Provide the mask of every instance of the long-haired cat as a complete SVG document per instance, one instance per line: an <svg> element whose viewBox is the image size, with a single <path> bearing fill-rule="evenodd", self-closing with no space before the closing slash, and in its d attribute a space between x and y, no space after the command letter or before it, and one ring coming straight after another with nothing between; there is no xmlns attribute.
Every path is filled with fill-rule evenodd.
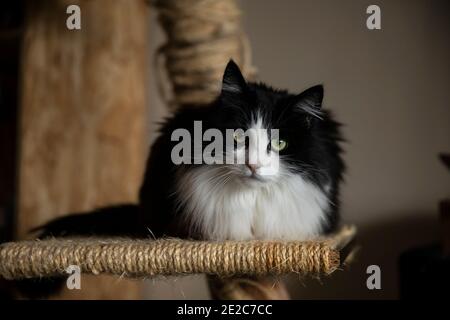
<svg viewBox="0 0 450 320"><path fill-rule="evenodd" d="M237 65L231 60L225 68L221 92L216 100L207 107L188 107L176 112L163 123L159 136L152 147L139 197L139 204L104 208L87 215L73 215L56 220L42 227L42 237L75 234L149 236L175 236L189 238L223 240L270 239L304 240L333 230L338 222L338 191L344 168L341 156L339 124L333 120L329 112L322 108L323 86L315 86L297 95L256 83L246 82ZM257 163L225 164L194 164L194 153L192 153L192 164L175 164L171 158L172 150L179 141L173 141L172 134L176 129L184 129L194 137L194 121L201 121L203 130L214 128L226 134L226 129L258 129L258 138L253 140L253 145L244 144L246 150L253 148L259 155ZM235 144L224 146L224 153L237 153L242 152ZM276 140L270 137L270 129L278 129L279 135ZM270 170L275 161L279 161L277 171Z"/></svg>

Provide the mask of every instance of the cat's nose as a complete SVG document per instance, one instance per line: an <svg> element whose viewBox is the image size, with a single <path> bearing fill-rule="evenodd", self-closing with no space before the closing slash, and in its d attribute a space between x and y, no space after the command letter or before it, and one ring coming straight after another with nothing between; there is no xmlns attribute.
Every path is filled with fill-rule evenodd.
<svg viewBox="0 0 450 320"><path fill-rule="evenodd" d="M257 169L259 169L261 166L258 164L247 164L249 163L246 164L249 169L250 169L253 174L256 173Z"/></svg>

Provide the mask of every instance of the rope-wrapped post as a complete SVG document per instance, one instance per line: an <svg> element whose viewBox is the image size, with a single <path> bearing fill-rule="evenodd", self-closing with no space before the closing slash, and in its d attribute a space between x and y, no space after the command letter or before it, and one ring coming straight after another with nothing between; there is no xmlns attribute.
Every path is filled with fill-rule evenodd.
<svg viewBox="0 0 450 320"><path fill-rule="evenodd" d="M153 2L154 6L158 9L158 19L166 34L167 42L158 50L156 64L157 73L160 77L158 83L164 100L172 106L177 108L189 105L206 105L216 98L220 88L223 71L230 58L234 59L240 66L243 73L247 79L252 79L256 73L251 62L250 46L241 26L241 12L235 0L158 0Z"/></svg>
<svg viewBox="0 0 450 320"><path fill-rule="evenodd" d="M354 229L342 229L335 237L325 240L301 242L267 241L232 241L218 242L194 241L175 239L145 240L88 238L36 240L0 244L0 277L7 279L18 279L57 276L66 274L66 269L72 265L78 266L83 273L98 274L109 274L130 277L145 277L181 275L203 273L215 276L220 280L226 277L244 276L255 277L293 273L304 275L327 275L338 269L343 259L341 252L344 244L348 244L354 233Z"/></svg>

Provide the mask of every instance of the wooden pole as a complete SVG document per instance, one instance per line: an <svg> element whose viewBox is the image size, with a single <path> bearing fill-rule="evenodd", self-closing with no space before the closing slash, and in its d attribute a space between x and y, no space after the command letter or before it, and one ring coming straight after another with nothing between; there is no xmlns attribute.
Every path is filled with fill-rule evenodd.
<svg viewBox="0 0 450 320"><path fill-rule="evenodd" d="M22 50L21 111L20 122L19 195L17 219L17 238L26 238L29 230L56 217L70 213L88 211L100 206L136 201L146 155L145 133L147 78L148 9L145 0L89 0L46 0L42 1L28 1ZM140 298L140 283L101 276L82 278L82 290L67 290L58 298L109 299ZM65 9L72 4L78 5L81 10L81 30L67 30L66 20L69 16Z"/></svg>

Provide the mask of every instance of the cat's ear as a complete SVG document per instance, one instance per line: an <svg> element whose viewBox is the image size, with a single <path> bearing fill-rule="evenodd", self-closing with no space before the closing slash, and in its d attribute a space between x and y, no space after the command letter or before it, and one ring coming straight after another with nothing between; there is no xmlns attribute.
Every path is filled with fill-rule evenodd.
<svg viewBox="0 0 450 320"><path fill-rule="evenodd" d="M246 87L246 82L237 64L232 60L230 60L227 65L224 72L222 84L222 93L243 93Z"/></svg>
<svg viewBox="0 0 450 320"><path fill-rule="evenodd" d="M321 119L322 112L321 110L324 92L323 85L316 85L304 91L300 94L296 96L294 106L297 109L307 113L311 116L316 118Z"/></svg>

